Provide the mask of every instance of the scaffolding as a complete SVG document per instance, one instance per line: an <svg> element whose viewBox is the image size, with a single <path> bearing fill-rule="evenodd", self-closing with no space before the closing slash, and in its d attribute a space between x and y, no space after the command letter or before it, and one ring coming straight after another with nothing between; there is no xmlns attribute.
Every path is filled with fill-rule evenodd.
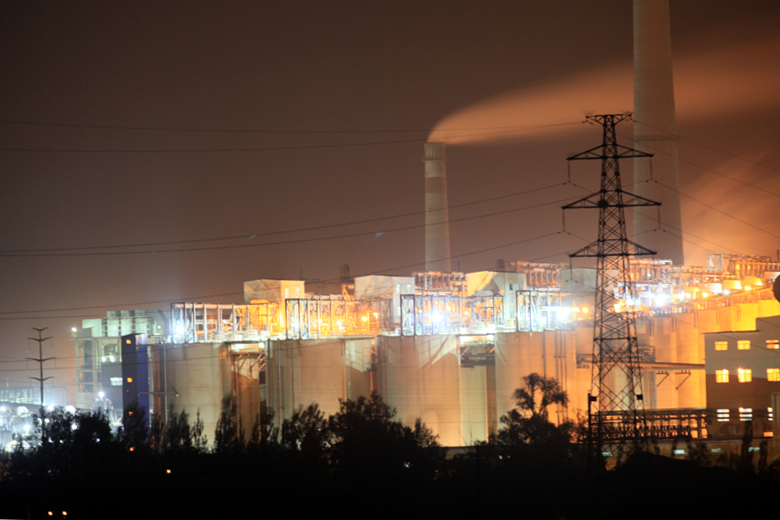
<svg viewBox="0 0 780 520"><path fill-rule="evenodd" d="M426 294L419 295L401 295L401 334L405 336L414 336L444 334L462 334L492 332L505 329L503 295L476 296L468 297Z"/></svg>
<svg viewBox="0 0 780 520"><path fill-rule="evenodd" d="M341 298L309 298L305 299L286 299L286 339L308 339L357 335L375 335L393 330L392 301L388 299L358 300L349 300Z"/></svg>
<svg viewBox="0 0 780 520"><path fill-rule="evenodd" d="M460 272L446 272L428 271L426 272L414 272L415 284L416 292L427 293L437 292L438 293L448 293L454 296L465 296L467 287L466 277L464 273Z"/></svg>
<svg viewBox="0 0 780 520"><path fill-rule="evenodd" d="M537 332L545 330L554 330L571 329L574 321L586 319L591 317L588 313L590 309L578 307L573 294L549 290L531 290L527 291L517 291L517 332Z"/></svg>
<svg viewBox="0 0 780 520"><path fill-rule="evenodd" d="M768 273L776 273L780 272L780 260L775 261L769 256L759 256L732 254L708 254L708 267L715 271L728 273L740 278L751 276L762 278L766 277Z"/></svg>
<svg viewBox="0 0 780 520"><path fill-rule="evenodd" d="M200 343L232 341L259 341L282 332L282 328L278 318L279 304L271 302L251 304L243 304L179 303L171 303L172 327L172 339L174 343Z"/></svg>
<svg viewBox="0 0 780 520"><path fill-rule="evenodd" d="M560 271L569 268L569 264L559 263L540 263L524 261L513 261L503 265L503 271L510 272L525 273L527 276L527 285L533 287L558 287Z"/></svg>

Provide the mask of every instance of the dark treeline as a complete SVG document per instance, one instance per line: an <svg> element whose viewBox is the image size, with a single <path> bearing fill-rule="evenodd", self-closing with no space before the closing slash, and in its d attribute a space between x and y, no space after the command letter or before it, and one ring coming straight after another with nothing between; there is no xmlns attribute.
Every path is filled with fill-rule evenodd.
<svg viewBox="0 0 780 520"><path fill-rule="evenodd" d="M279 425L270 415L259 416L250 429L236 423L232 401L226 397L212 443L208 438L198 415L173 414L164 428L154 422L149 429L141 411L134 412L119 431L113 433L106 418L98 413L70 414L60 410L47 414L42 443L22 444L4 459L0 471L0 518L50 518L66 509L69 518L257 518L282 515L387 518L437 516L444 518L467 518L508 514L525 518L648 518L711 514L719 517L733 507L744 513L775 506L780 495L780 461L752 460L752 453L713 459L703 445L691 451L690 460L674 460L643 452L611 471L587 469L585 444L577 442L584 430L571 423L555 425L548 420L548 405L566 404L567 398L555 381L531 374L514 394L517 407L502 417L500 430L486 443L448 455L421 421L406 426L395 419L395 411L377 395L341 403L339 412L327 418L316 404L297 410Z"/></svg>

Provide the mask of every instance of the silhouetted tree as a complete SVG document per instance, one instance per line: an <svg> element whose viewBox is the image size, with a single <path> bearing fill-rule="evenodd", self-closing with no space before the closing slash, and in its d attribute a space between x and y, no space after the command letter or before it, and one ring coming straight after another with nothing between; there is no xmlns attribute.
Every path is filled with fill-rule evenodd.
<svg viewBox="0 0 780 520"><path fill-rule="evenodd" d="M183 408L179 413L171 412L170 416L164 428L162 428L159 421L155 421L155 426L156 434L152 435L158 439L160 452L179 453L202 453L206 450L207 440L203 432L204 426L199 411L194 424L190 425L190 417Z"/></svg>
<svg viewBox="0 0 780 520"><path fill-rule="evenodd" d="M328 422L330 431L333 436L333 458L340 468L350 468L359 474L381 472L387 476L407 473L430 466L427 461L434 459L438 460L442 456L436 438L428 428L418 419L411 428L394 419L396 410L383 401L377 392L372 392L370 399L362 396L355 400L340 401L340 409L338 413L330 417Z"/></svg>
<svg viewBox="0 0 780 520"><path fill-rule="evenodd" d="M240 421L236 421L237 407L233 400L231 395L226 395L222 401L220 416L216 426L215 435L214 452L220 454L232 454L244 451L246 447L246 443Z"/></svg>
<svg viewBox="0 0 780 520"><path fill-rule="evenodd" d="M575 431L574 423L567 421L559 425L553 424L549 419L548 407L554 403L565 407L568 403L568 397L554 378L545 378L535 372L523 378L524 386L515 390L513 397L516 402L516 408L503 415L500 419L501 427L496 437L499 444L508 445L526 444L535 445L553 444L555 445L568 444Z"/></svg>
<svg viewBox="0 0 780 520"><path fill-rule="evenodd" d="M306 458L322 458L330 447L332 434L328 427L328 421L316 403L312 403L306 408L300 407L294 412L291 418L284 421L282 425L282 448L288 451L299 452Z"/></svg>
<svg viewBox="0 0 780 520"><path fill-rule="evenodd" d="M259 454L262 456L266 456L273 452L277 452L279 448L279 428L274 425L274 414L273 410L263 410L256 418L252 431L250 439L247 444L247 449L250 453Z"/></svg>
<svg viewBox="0 0 780 520"><path fill-rule="evenodd" d="M148 447L149 435L150 433L145 409L140 407L138 401L133 401L126 409L122 419L123 426L121 433L121 439L127 448L131 448L135 451L145 451Z"/></svg>

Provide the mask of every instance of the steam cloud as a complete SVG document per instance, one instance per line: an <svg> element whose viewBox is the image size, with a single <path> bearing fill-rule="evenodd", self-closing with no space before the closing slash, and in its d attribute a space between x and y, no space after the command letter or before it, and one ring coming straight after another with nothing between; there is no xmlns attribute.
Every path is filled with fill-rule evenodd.
<svg viewBox="0 0 780 520"><path fill-rule="evenodd" d="M586 113L617 113L631 111L633 106L633 63L624 63L619 65L583 74L538 87L514 92L482 102L454 113L441 120L430 134L428 140L456 144L516 140L530 129L535 135L547 131L559 132L572 127L551 125L573 122ZM780 66L780 39L773 39L721 50L693 55L676 60L674 66L676 107L678 119L720 116L740 111L775 108L780 106ZM500 128L522 126L528 130L508 131ZM467 132L463 128L482 128L480 132Z"/></svg>

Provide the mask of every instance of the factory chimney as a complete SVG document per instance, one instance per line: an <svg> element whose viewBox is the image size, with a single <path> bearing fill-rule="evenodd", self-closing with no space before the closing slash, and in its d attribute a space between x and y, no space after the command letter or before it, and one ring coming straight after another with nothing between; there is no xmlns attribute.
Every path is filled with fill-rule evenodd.
<svg viewBox="0 0 780 520"><path fill-rule="evenodd" d="M634 68L634 148L655 155L652 159L634 158L634 185L630 191L644 198L660 202L660 227L667 232L658 230L657 212L638 208L634 212L634 236L644 245L657 252L660 259L671 259L676 266L684 263L679 185L678 151L672 66L669 0L633 0Z"/></svg>
<svg viewBox="0 0 780 520"><path fill-rule="evenodd" d="M425 207L426 211L425 224L425 247L426 271L432 271L451 272L449 232L449 222L446 177L446 149L444 143L430 142L424 144L425 184Z"/></svg>

